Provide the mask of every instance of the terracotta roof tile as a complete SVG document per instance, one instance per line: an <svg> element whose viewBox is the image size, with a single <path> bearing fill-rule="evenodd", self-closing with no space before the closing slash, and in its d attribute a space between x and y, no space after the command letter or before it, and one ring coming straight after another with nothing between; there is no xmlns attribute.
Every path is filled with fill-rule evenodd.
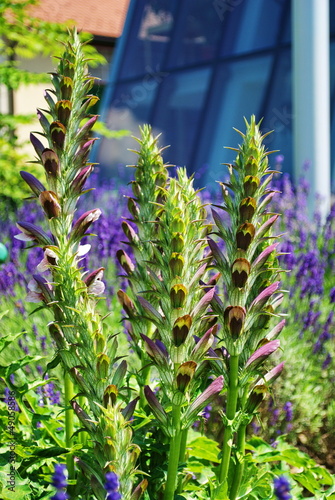
<svg viewBox="0 0 335 500"><path fill-rule="evenodd" d="M33 15L45 21L56 22L64 22L68 20L74 20L77 28L96 35L117 38L122 34L124 23L130 0L40 0L40 3L33 8Z"/></svg>

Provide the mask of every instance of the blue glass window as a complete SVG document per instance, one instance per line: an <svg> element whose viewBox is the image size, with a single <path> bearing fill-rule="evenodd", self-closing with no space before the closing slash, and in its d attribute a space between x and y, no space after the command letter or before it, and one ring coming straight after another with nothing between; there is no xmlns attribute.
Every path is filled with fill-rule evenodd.
<svg viewBox="0 0 335 500"><path fill-rule="evenodd" d="M149 115L159 82L157 75L157 80L144 78L131 83L117 85L104 117L107 127L111 130L129 130L137 137L139 133L139 125L149 122ZM102 138L99 142L99 146L97 160L103 170L111 165L111 158L113 164L124 163L126 164L134 162L134 155L128 151L128 148L134 148L134 140L130 137L126 137L118 140Z"/></svg>
<svg viewBox="0 0 335 500"><path fill-rule="evenodd" d="M293 173L292 164L292 145L293 123L292 96L292 71L291 50L284 50L281 54L278 60L275 60L275 67L272 76L270 86L268 90L262 112L264 116L262 127L262 132L264 133L271 130L275 131L267 137L264 142L268 150L279 150L280 154L284 155L285 161L284 165L286 172Z"/></svg>
<svg viewBox="0 0 335 500"><path fill-rule="evenodd" d="M225 14L222 18L225 23L225 35L222 50L223 55L227 55L245 53L272 47L276 44L280 28L280 23L283 10L286 4L286 0L259 0L255 1L233 0L226 2L226 0L217 0L217 4L222 4L225 9Z"/></svg>
<svg viewBox="0 0 335 500"><path fill-rule="evenodd" d="M224 149L225 145L235 147L239 137L232 127L236 127L242 131L246 128L242 117L249 119L251 114L255 114L258 120L260 112L264 90L269 78L272 58L268 56L258 57L259 58L246 59L228 63L223 63L220 67L215 79L210 101L207 108L207 118L202 128L201 141L198 157L197 166L201 168L205 164L209 165L204 183L207 185L212 184L217 180L222 180L226 175L226 169L220 165L225 162L230 163L235 159L235 153L228 149Z"/></svg>
<svg viewBox="0 0 335 500"><path fill-rule="evenodd" d="M218 47L218 43L222 35L223 25L212 4L205 0L184 0L180 5L178 12L178 19L171 43L171 47L169 53L168 67L171 68L195 64L210 61L217 57Z"/></svg>
<svg viewBox="0 0 335 500"><path fill-rule="evenodd" d="M160 70L163 58L171 40L171 35L174 25L177 0L137 0L134 16L128 37L121 68L121 77L127 78L150 72L156 72Z"/></svg>
<svg viewBox="0 0 335 500"><path fill-rule="evenodd" d="M165 155L166 159L183 166L189 164L191 154L193 150L195 137L209 81L210 72L209 68L199 69L179 72L168 76L162 83L157 102L155 111L152 117L151 122L157 132L162 132L162 144L171 144Z"/></svg>

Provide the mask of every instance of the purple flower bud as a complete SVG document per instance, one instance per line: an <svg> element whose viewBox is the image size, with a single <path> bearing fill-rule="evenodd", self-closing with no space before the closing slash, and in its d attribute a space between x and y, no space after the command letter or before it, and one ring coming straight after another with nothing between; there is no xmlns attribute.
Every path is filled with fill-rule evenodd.
<svg viewBox="0 0 335 500"><path fill-rule="evenodd" d="M137 397L129 403L121 412L126 421L129 421L132 417L137 403L140 398L138 397Z"/></svg>
<svg viewBox="0 0 335 500"><path fill-rule="evenodd" d="M83 144L80 148L76 153L74 159L75 164L84 164L94 143L97 139L98 138L93 138Z"/></svg>
<svg viewBox="0 0 335 500"><path fill-rule="evenodd" d="M47 175L53 178L55 178L59 177L60 173L60 164L58 156L52 149L47 148L43 150L41 159Z"/></svg>
<svg viewBox="0 0 335 500"><path fill-rule="evenodd" d="M101 209L97 208L86 212L77 220L72 229L71 234L71 239L75 241L83 237L90 225L97 220L98 220L101 214Z"/></svg>
<svg viewBox="0 0 335 500"><path fill-rule="evenodd" d="M165 430L167 430L168 426L168 418L166 413L164 409L149 386L145 386L144 389L144 394L151 409L154 415L160 423L164 426Z"/></svg>
<svg viewBox="0 0 335 500"><path fill-rule="evenodd" d="M156 324L160 324L162 321L162 317L161 315L147 300L140 296L137 297L137 298L145 313L148 318Z"/></svg>
<svg viewBox="0 0 335 500"><path fill-rule="evenodd" d="M104 292L105 288L105 286L103 282L102 281L104 268L102 267L92 272L84 279L84 283L86 284L88 293L91 294L96 295L100 295Z"/></svg>
<svg viewBox="0 0 335 500"><path fill-rule="evenodd" d="M20 234L13 236L17 239L23 241L34 241L39 244L43 246L53 245L53 242L49 236L42 230L33 224L26 222L18 222L16 225L21 232Z"/></svg>
<svg viewBox="0 0 335 500"><path fill-rule="evenodd" d="M91 173L93 169L92 165L89 165L80 170L74 179L71 184L71 191L76 194L80 194L84 185L85 185L87 179Z"/></svg>
<svg viewBox="0 0 335 500"><path fill-rule="evenodd" d="M274 340L269 342L268 342L255 351L253 355L248 359L245 366L247 367L251 365L253 369L260 365L270 354L271 354L277 350L280 346L280 341L278 340Z"/></svg>
<svg viewBox="0 0 335 500"><path fill-rule="evenodd" d="M211 288L200 300L193 310L191 314L192 318L200 317L205 311L211 302L214 296L215 292L215 288Z"/></svg>
<svg viewBox="0 0 335 500"><path fill-rule="evenodd" d="M96 122L99 116L95 115L86 122L77 133L77 139L81 139L87 136L87 135L90 131Z"/></svg>
<svg viewBox="0 0 335 500"><path fill-rule="evenodd" d="M118 298L123 308L130 318L134 317L136 313L135 305L128 295L122 290L119 290L117 293Z"/></svg>
<svg viewBox="0 0 335 500"><path fill-rule="evenodd" d="M31 133L30 136L30 140L39 158L41 159L42 155L43 152L45 148L43 144Z"/></svg>
<svg viewBox="0 0 335 500"><path fill-rule="evenodd" d="M142 333L141 336L145 343L145 348L147 353L158 365L165 366L167 365L167 360L166 351L164 348L162 349L151 339Z"/></svg>
<svg viewBox="0 0 335 500"><path fill-rule="evenodd" d="M217 330L217 325L215 325L211 328L210 328L196 344L196 345L192 351L191 355L192 359L196 360L203 356L211 347L213 343L214 339L214 336Z"/></svg>
<svg viewBox="0 0 335 500"><path fill-rule="evenodd" d="M257 306L258 308L262 308L268 300L278 288L280 283L281 282L277 281L270 285L261 292L252 303L250 307Z"/></svg>
<svg viewBox="0 0 335 500"><path fill-rule="evenodd" d="M127 253L123 250L118 250L116 254L118 260L120 264L127 274L128 275L132 274L134 272L135 268L134 264L133 263Z"/></svg>
<svg viewBox="0 0 335 500"><path fill-rule="evenodd" d="M272 252L276 249L279 244L280 243L274 243L261 252L257 258L256 258L252 264L253 267L258 266L256 265L262 266L266 261Z"/></svg>
<svg viewBox="0 0 335 500"><path fill-rule="evenodd" d="M59 217L59 216L61 212L61 208L57 195L52 191L42 191L39 196L39 200L46 215L49 219L55 218Z"/></svg>
<svg viewBox="0 0 335 500"><path fill-rule="evenodd" d="M38 109L37 112L37 116L43 129L46 134L48 134L50 125L50 123L49 121L41 110Z"/></svg>
<svg viewBox="0 0 335 500"><path fill-rule="evenodd" d="M184 416L184 420L188 423L185 425L191 425L199 412L217 395L221 392L224 383L224 379L222 375L221 375L211 383L207 389L199 396L196 399L188 408Z"/></svg>
<svg viewBox="0 0 335 500"><path fill-rule="evenodd" d="M20 171L20 174L22 178L28 185L34 194L37 196L43 191L45 191L45 187L43 185L36 177L29 173L24 171Z"/></svg>

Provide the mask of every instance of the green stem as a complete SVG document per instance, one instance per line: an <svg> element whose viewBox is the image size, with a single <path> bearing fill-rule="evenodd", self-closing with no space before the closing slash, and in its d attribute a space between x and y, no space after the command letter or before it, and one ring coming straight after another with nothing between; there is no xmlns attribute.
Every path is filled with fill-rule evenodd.
<svg viewBox="0 0 335 500"><path fill-rule="evenodd" d="M180 423L181 407L178 405L173 405L172 414L175 433L172 439L171 437L168 467L167 478L166 486L165 487L164 500L173 500L176 488L176 482L178 471L179 458L180 454L181 437L182 433L180 429Z"/></svg>
<svg viewBox="0 0 335 500"><path fill-rule="evenodd" d="M71 448L72 444L72 437L74 430L74 417L72 408L70 408L65 411L65 440L67 448ZM70 378L69 373L65 372L64 382L65 396L65 404L68 408L70 400L74 397L74 390L73 383ZM67 466L69 480L74 478L74 458L72 454L68 453L66 461L67 461Z"/></svg>
<svg viewBox="0 0 335 500"><path fill-rule="evenodd" d="M236 463L235 472L233 478L233 482L231 488L229 499L232 500L236 500L242 480L244 468L245 441L246 433L246 429L247 425L241 425L238 430L237 437L237 444Z"/></svg>
<svg viewBox="0 0 335 500"><path fill-rule="evenodd" d="M142 410L147 405L147 401L144 394L144 387L149 384L150 379L151 367L151 366L147 364L149 363L148 358L144 358L146 359L142 359L142 366L144 363L148 365L141 369L141 378L143 382L141 386L140 387L140 406Z"/></svg>
<svg viewBox="0 0 335 500"><path fill-rule="evenodd" d="M79 440L80 442L84 447L87 443L87 433L82 431L82 432L79 433ZM82 395L78 397L78 402L81 408L84 408L84 406L86 402L86 398Z"/></svg>
<svg viewBox="0 0 335 500"><path fill-rule="evenodd" d="M181 431L181 440L179 458L179 463L181 463L185 462L185 458L187 442L188 433L188 429L185 429ZM182 483L182 477L181 475L177 490L178 493L181 493L183 484Z"/></svg>
<svg viewBox="0 0 335 500"><path fill-rule="evenodd" d="M225 429L224 434L222 450L222 459L220 469L219 481L222 483L227 480L228 473L231 455L233 435L231 423L234 419L236 413L238 394L238 371L239 355L235 356L231 356L230 359L229 385L227 393L227 403L226 418L230 421L228 427Z"/></svg>

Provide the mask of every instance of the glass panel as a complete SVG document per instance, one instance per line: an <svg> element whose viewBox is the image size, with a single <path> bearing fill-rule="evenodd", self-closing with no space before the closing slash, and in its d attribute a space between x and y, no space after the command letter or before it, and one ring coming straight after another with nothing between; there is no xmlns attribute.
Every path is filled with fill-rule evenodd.
<svg viewBox="0 0 335 500"><path fill-rule="evenodd" d="M232 127L239 129L243 132L245 128L243 117L250 118L251 114L255 114L258 121L260 109L270 72L271 56L262 57L223 64L215 81L215 86L212 93L206 121L203 125L201 137L202 143L197 159L197 168L201 168L205 165L209 165L204 184L213 186L216 180L223 180L226 176L226 168L220 165L224 162L233 162L236 153L223 147L236 147L239 141L239 136Z"/></svg>
<svg viewBox="0 0 335 500"><path fill-rule="evenodd" d="M172 38L168 67L185 66L191 64L212 60L216 57L217 51L217 44L221 36L223 25L214 8L208 4L208 0L186 0L181 3L182 7L178 12L178 24L173 39Z"/></svg>
<svg viewBox="0 0 335 500"><path fill-rule="evenodd" d="M108 128L113 131L126 130L131 131L131 135L139 136L139 126L148 122L149 115L159 82L152 80L146 82L142 80L129 84L120 84L117 88L112 101L109 105L107 114L102 117ZM96 161L100 164L103 176L107 170L121 163L126 164L130 164L134 162L135 155L127 150L129 148L134 149L137 143L129 136L117 140L102 138L99 142L98 156Z"/></svg>
<svg viewBox="0 0 335 500"><path fill-rule="evenodd" d="M155 112L152 122L156 132L162 132L162 138L160 142L163 145L171 144L165 154L167 160L172 163L184 166L189 164L190 158L193 148L200 116L209 81L210 69L205 68L191 71L183 72L171 75L164 80L159 95L158 107Z"/></svg>
<svg viewBox="0 0 335 500"><path fill-rule="evenodd" d="M335 0L330 0L330 33L333 37L335 34Z"/></svg>
<svg viewBox="0 0 335 500"><path fill-rule="evenodd" d="M123 62L121 69L121 77L129 78L141 74L145 74L159 71L161 67L167 47L171 39L171 33L174 25L175 9L178 0L137 0L132 23L128 33L124 35L128 37Z"/></svg>
<svg viewBox="0 0 335 500"><path fill-rule="evenodd" d="M223 0L217 0L218 3L222 3L227 11L225 29L225 34L223 48L223 55L239 54L272 47L276 44L278 34L280 26L281 16L286 0L238 0L227 2ZM235 3L236 7L233 7Z"/></svg>
<svg viewBox="0 0 335 500"><path fill-rule="evenodd" d="M262 132L265 133L271 130L275 131L266 138L264 142L268 150L279 150L279 154L284 156L283 171L293 173L292 163L293 127L292 92L292 63L290 50L284 50L281 55L272 79L268 100L262 125ZM270 162L274 167L275 154L269 157Z"/></svg>

